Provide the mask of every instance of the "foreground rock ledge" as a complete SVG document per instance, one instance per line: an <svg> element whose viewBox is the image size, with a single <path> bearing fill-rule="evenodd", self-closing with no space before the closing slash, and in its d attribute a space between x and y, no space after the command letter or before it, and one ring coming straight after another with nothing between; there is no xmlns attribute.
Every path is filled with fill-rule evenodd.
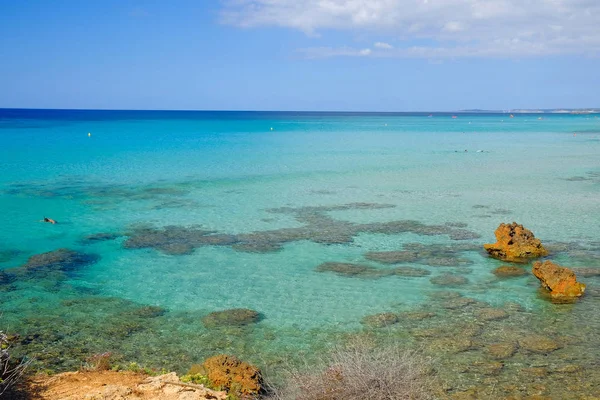
<svg viewBox="0 0 600 400"><path fill-rule="evenodd" d="M540 280L543 287L548 290L553 301L562 302L571 302L582 296L585 290L585 284L577 282L575 273L571 270L549 261L539 262L534 263L532 273Z"/></svg>
<svg viewBox="0 0 600 400"><path fill-rule="evenodd" d="M69 372L47 377L41 376L33 380L30 384L32 392L36 393L36 399L49 400L79 400L83 399L90 400L224 400L228 397L225 391L216 391L206 388L201 385L189 385L181 382L175 372L155 377L148 377L141 374L126 372L101 371L103 372Z"/></svg>
<svg viewBox="0 0 600 400"><path fill-rule="evenodd" d="M513 262L526 262L530 259L544 256L549 253L542 245L540 240L536 238L532 232L521 225L514 222L510 224L501 223L499 227L495 230L495 235L497 242L493 244L484 244L484 248L490 256L504 261Z"/></svg>

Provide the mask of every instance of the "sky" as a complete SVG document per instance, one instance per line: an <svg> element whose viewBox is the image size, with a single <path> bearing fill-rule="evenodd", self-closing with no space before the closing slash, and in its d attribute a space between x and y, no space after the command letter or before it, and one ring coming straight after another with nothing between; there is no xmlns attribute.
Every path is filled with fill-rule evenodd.
<svg viewBox="0 0 600 400"><path fill-rule="evenodd" d="M467 109L600 108L600 0L183 0L23 1L0 0L0 108L182 109L205 110L422 111L449 111Z"/></svg>

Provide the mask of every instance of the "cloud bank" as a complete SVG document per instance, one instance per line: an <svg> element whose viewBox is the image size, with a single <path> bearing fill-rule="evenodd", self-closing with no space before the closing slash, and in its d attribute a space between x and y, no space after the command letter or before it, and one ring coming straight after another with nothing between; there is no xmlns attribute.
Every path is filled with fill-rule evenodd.
<svg viewBox="0 0 600 400"><path fill-rule="evenodd" d="M309 35L317 35L321 32L331 30L354 32L372 36L376 41L372 48L320 47L302 50L309 55L324 57L347 55L391 57L415 57L436 58L459 57L516 57L573 54L596 56L600 53L600 0L223 0L222 19L224 23L247 28L273 26L300 30ZM429 42L426 46L415 46L410 43L416 40ZM395 40L377 41L377 36Z"/></svg>

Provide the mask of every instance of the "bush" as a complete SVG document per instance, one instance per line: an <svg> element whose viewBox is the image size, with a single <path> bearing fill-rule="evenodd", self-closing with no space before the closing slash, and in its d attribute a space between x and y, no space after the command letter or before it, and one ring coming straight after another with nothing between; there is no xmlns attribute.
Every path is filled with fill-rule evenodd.
<svg viewBox="0 0 600 400"><path fill-rule="evenodd" d="M346 348L335 348L327 360L322 360L320 365L309 371L291 370L286 384L281 388L272 388L272 398L279 400L362 400L366 399L393 400L409 399L413 400L428 399L432 397L431 392L434 382L430 360L413 351L402 350L399 346L388 346L381 348L374 348L363 343L359 343Z"/></svg>
<svg viewBox="0 0 600 400"><path fill-rule="evenodd" d="M17 361L13 359L10 354L10 337L0 330L0 396L19 380L19 379L23 374L29 362L23 360Z"/></svg>

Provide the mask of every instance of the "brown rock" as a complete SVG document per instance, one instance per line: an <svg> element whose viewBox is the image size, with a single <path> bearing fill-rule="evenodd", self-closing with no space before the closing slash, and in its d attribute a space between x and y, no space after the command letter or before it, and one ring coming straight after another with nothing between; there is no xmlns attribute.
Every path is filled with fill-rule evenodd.
<svg viewBox="0 0 600 400"><path fill-rule="evenodd" d="M500 266L493 271L494 274L499 277L511 277L522 276L527 274L526 270L522 268L514 266Z"/></svg>
<svg viewBox="0 0 600 400"><path fill-rule="evenodd" d="M477 310L476 315L478 319L486 321L498 320L507 318L509 315L507 312L501 309L489 307L490 308L484 308Z"/></svg>
<svg viewBox="0 0 600 400"><path fill-rule="evenodd" d="M504 261L515 262L525 262L529 259L544 256L548 254L547 250L542 245L540 240L535 238L534 234L529 230L514 222L511 224L502 224L496 229L495 234L497 242L493 244L485 244L484 249L488 252L490 256Z"/></svg>
<svg viewBox="0 0 600 400"><path fill-rule="evenodd" d="M245 362L243 362L233 356L225 355L218 355L209 358L202 364L203 370L201 373L206 376L214 386L225 390L238 396L255 395L262 391L262 377L259 369Z"/></svg>
<svg viewBox="0 0 600 400"><path fill-rule="evenodd" d="M535 262L532 271L535 276L540 280L543 287L549 291L552 299L559 301L567 301L572 300L583 295L585 288L585 284L577 282L574 272L569 269L553 263L549 261Z"/></svg>
<svg viewBox="0 0 600 400"><path fill-rule="evenodd" d="M530 335L519 339L519 346L523 349L531 352L544 354L549 353L562 347L559 343L552 339L544 336L538 335Z"/></svg>
<svg viewBox="0 0 600 400"><path fill-rule="evenodd" d="M443 286L457 286L466 284L469 282L468 279L463 276L459 275L448 274L444 274L431 278L430 281L433 284Z"/></svg>
<svg viewBox="0 0 600 400"><path fill-rule="evenodd" d="M503 363L496 361L487 362L475 361L468 370L485 375L497 375L503 369L504 365Z"/></svg>
<svg viewBox="0 0 600 400"><path fill-rule="evenodd" d="M509 358L514 355L517 349L516 344L508 342L506 343L498 343L492 344L487 347L487 352L493 357L499 359L504 359Z"/></svg>

